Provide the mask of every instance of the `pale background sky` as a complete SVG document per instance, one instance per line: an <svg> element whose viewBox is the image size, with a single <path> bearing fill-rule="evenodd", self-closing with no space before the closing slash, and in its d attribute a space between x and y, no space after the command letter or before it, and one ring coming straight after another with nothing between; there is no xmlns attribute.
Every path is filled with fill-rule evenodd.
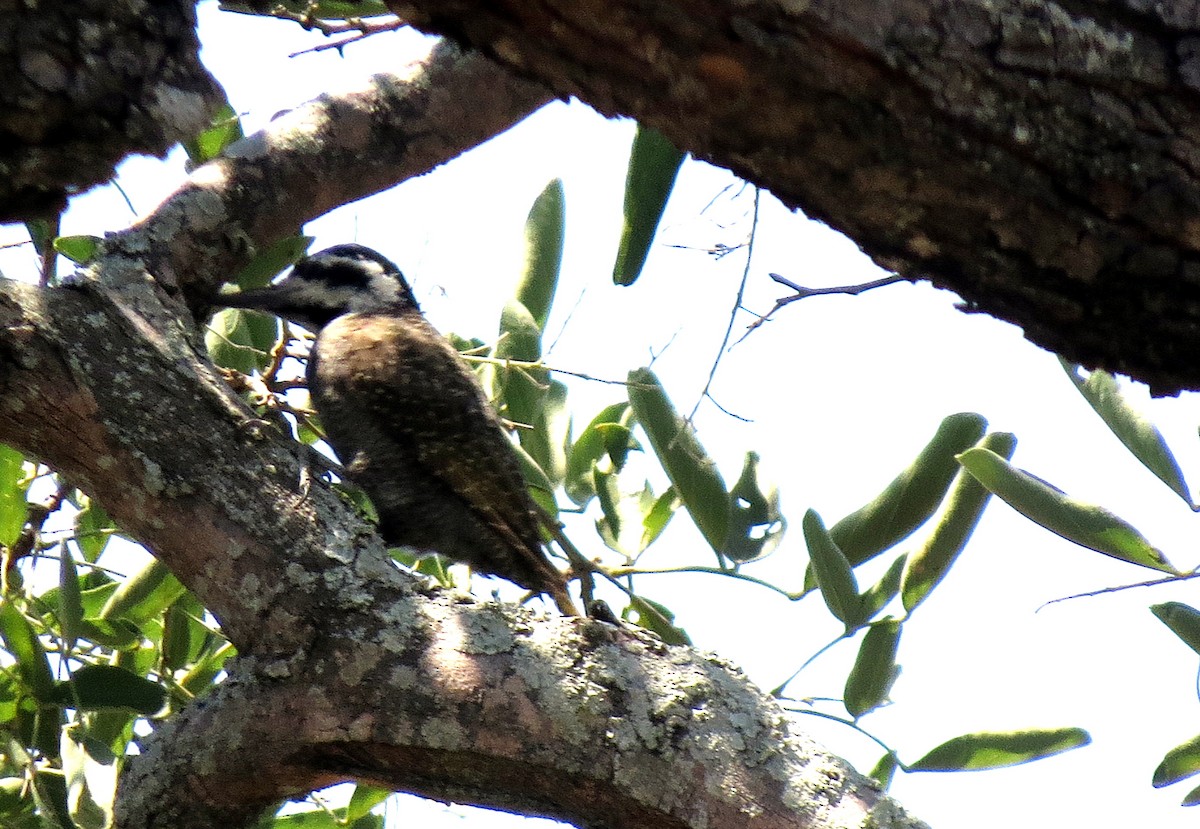
<svg viewBox="0 0 1200 829"><path fill-rule="evenodd" d="M1148 604L1172 600L1200 604L1189 584L1043 606L1050 599L1153 577L1153 573L1071 546L993 502L961 561L905 628L892 704L862 723L911 762L945 739L970 731L1073 725L1091 730L1093 746L1016 769L948 775L898 774L891 793L933 827L1194 826L1200 814L1177 806L1189 784L1155 792L1150 773L1167 750L1200 731L1196 657L1149 613ZM724 356L712 391L721 404L750 422L740 422L705 402L697 419L699 434L732 485L746 450L758 450L778 483L792 529L774 555L748 572L797 589L806 559L799 518L812 506L829 524L873 497L923 446L944 415L975 410L1020 439L1014 461L1083 500L1104 504L1137 526L1182 569L1197 566L1196 516L1122 449L1069 383L1054 357L1025 341L1016 327L953 309L957 297L924 284L891 286L857 297L815 297L792 305ZM430 320L442 330L489 339L520 268L523 223L531 202L553 176L566 181L567 233L563 275L548 335L550 365L616 380L650 360L680 410L691 411L717 353L746 259L737 252L718 262L696 249L745 241L752 202L727 173L688 161L643 278L631 289L611 285L631 122L607 121L581 104L554 103L508 133L432 174L313 222L314 249L352 240L380 249L405 270ZM200 6L205 63L222 82L249 133L277 112L378 71L396 71L422 44L410 33L385 34L336 52L287 57L321 40L294 25L221 13L209 1ZM641 590L671 607L698 647L728 656L764 688L773 687L840 630L816 594L796 605L763 589L709 575L647 577ZM763 313L786 291L766 278L772 270L811 287L867 281L884 274L838 232L789 212L766 194L745 304ZM1200 488L1197 399L1151 401L1134 388L1166 435L1193 487ZM135 160L124 165L119 178L140 213L147 213L184 178L182 156ZM525 820L406 800L390 806L399 826L518 826ZM120 195L109 186L75 202L63 234L117 231L133 218ZM795 696L837 696L857 645L843 645L817 662L789 688ZM712 563L712 556L682 513L644 564ZM799 725L866 772L882 750L847 728L802 716ZM621 390L566 377L577 420L585 422ZM34 264L26 247L0 259L10 277ZM588 518L571 531L587 552L599 548ZM20 229L5 228L0 242L20 238ZM735 340L752 318L739 314Z"/></svg>

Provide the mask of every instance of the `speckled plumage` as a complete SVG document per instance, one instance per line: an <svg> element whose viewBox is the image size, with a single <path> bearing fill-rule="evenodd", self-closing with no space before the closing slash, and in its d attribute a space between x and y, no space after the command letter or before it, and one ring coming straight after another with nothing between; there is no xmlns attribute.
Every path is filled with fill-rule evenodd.
<svg viewBox="0 0 1200 829"><path fill-rule="evenodd" d="M389 544L442 554L484 573L501 576L532 591L550 594L564 613L576 613L563 576L548 560L543 549L537 509L529 495L512 446L476 378L449 343L425 319L397 267L375 251L356 245L341 245L300 261L287 279L265 289L218 297L219 304L269 311L311 329L318 335L308 362L308 384L313 403L350 480L367 492L380 517L380 532Z"/></svg>

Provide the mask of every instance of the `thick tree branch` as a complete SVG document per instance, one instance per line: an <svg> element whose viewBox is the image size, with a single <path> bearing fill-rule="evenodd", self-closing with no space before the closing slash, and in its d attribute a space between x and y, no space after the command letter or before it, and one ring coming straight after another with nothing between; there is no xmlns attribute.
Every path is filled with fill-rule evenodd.
<svg viewBox="0 0 1200 829"><path fill-rule="evenodd" d="M131 230L105 240L108 254L123 253L145 265L172 293L182 289L194 309L250 260L255 251L298 231L304 223L337 207L383 190L428 171L515 124L550 99L543 87L520 80L475 53L465 54L449 42L438 46L410 77L376 75L358 91L322 97L276 119L268 127L230 147L224 156L198 168L188 183Z"/></svg>
<svg viewBox="0 0 1200 829"><path fill-rule="evenodd" d="M627 114L658 128L685 149L730 169L851 236L884 267L958 291L972 307L1021 325L1030 339L1077 361L1131 374L1162 394L1200 386L1200 136L1194 115L1200 96L1200 21L1192 4L1034 0L940 0L908 4L878 0L783 2L614 0L603 7L559 0L520 4L462 0L395 0L391 7L405 19L479 48L522 75L545 82L560 95L576 95L606 114Z"/></svg>
<svg viewBox="0 0 1200 829"><path fill-rule="evenodd" d="M4 3L0 11L0 84L0 220L47 218L61 210L70 194L110 179L117 164L130 153L164 154L178 141L190 138L205 126L222 98L219 88L199 61L193 0L174 0L152 3L114 0L100 3Z"/></svg>

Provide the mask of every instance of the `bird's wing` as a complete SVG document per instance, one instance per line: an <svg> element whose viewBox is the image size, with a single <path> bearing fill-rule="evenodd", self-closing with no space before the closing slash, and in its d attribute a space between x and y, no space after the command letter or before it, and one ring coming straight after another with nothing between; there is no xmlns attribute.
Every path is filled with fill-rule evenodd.
<svg viewBox="0 0 1200 829"><path fill-rule="evenodd" d="M409 441L415 458L425 472L448 487L514 548L540 547L538 525L513 446L505 434L494 411L470 369L440 333L416 314L400 318L388 317L381 322L387 330L378 330L371 339L377 341L376 366L388 375L372 386L377 416L395 419L387 431Z"/></svg>

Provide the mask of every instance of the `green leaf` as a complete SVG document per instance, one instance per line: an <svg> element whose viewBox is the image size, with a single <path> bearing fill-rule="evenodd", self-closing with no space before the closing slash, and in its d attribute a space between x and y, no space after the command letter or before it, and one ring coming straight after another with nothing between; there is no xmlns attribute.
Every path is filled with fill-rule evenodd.
<svg viewBox="0 0 1200 829"><path fill-rule="evenodd" d="M668 487L655 501L653 505L643 518L643 536L641 546L642 550L648 548L662 533L677 510L682 504L673 487Z"/></svg>
<svg viewBox="0 0 1200 829"><path fill-rule="evenodd" d="M1172 784L1200 772L1200 736L1196 736L1184 743L1172 749L1168 752L1155 770L1152 779L1152 786L1159 788Z"/></svg>
<svg viewBox="0 0 1200 829"><path fill-rule="evenodd" d="M632 145L625 186L622 235L613 271L614 284L627 286L633 284L640 275L685 154L676 148L662 134L651 128L639 125Z"/></svg>
<svg viewBox="0 0 1200 829"><path fill-rule="evenodd" d="M58 617L65 650L73 650L80 631L84 613L83 609L80 583L73 556L67 543L59 546L60 560L58 602Z"/></svg>
<svg viewBox="0 0 1200 829"><path fill-rule="evenodd" d="M359 783L355 788L347 808L345 819L351 823L370 813L373 808L382 803L394 793L390 790Z"/></svg>
<svg viewBox="0 0 1200 829"><path fill-rule="evenodd" d="M1165 624L1189 647L1200 654L1200 611L1180 602L1168 602L1151 606L1150 610L1157 618Z"/></svg>
<svg viewBox="0 0 1200 829"><path fill-rule="evenodd" d="M39 257L43 256L48 249L52 249L53 241L59 232L61 216L55 215L52 220L38 219L27 221L25 226L30 238Z"/></svg>
<svg viewBox="0 0 1200 829"><path fill-rule="evenodd" d="M100 619L111 621L124 618L137 624L156 617L185 592L185 588L162 563L154 560L141 570L128 578L111 596L99 614Z"/></svg>
<svg viewBox="0 0 1200 829"><path fill-rule="evenodd" d="M691 641L686 632L674 624L674 614L660 603L637 596L631 596L629 605L622 615L624 619L656 634L667 644L678 645L692 645Z"/></svg>
<svg viewBox="0 0 1200 829"><path fill-rule="evenodd" d="M193 695L197 695L208 689L212 685L215 678L223 669L224 662L236 655L236 650L229 642L223 642L210 652L201 656L197 661L179 681L180 686Z"/></svg>
<svg viewBox="0 0 1200 829"><path fill-rule="evenodd" d="M283 8L290 12L309 15L322 20L332 20L373 17L392 14L387 6L380 0L320 0L314 3L310 0L282 0L268 4L238 0L222 0L219 5L220 10L260 16L273 16L276 8Z"/></svg>
<svg viewBox="0 0 1200 829"><path fill-rule="evenodd" d="M0 443L0 546L11 546L19 537L26 522L27 514L27 492L29 484L24 471L24 456L16 450Z"/></svg>
<svg viewBox="0 0 1200 829"><path fill-rule="evenodd" d="M860 646L856 660L847 678L844 693L845 707L855 719L883 704L899 672L895 659L901 632L901 621L889 619L870 624Z"/></svg>
<svg viewBox="0 0 1200 829"><path fill-rule="evenodd" d="M596 488L603 515L597 521L597 530L607 546L631 559L636 558L655 539L670 516L669 511L665 519L654 511L662 509L649 484L645 483L641 490L636 492L622 492L617 485L617 475L595 468Z"/></svg>
<svg viewBox="0 0 1200 829"><path fill-rule="evenodd" d="M1057 728L1004 732L981 732L959 736L941 744L915 763L908 766L908 771L958 771L1002 768L1017 765L1050 756L1089 744L1092 738L1085 730L1078 728Z"/></svg>
<svg viewBox="0 0 1200 829"><path fill-rule="evenodd" d="M868 774L868 776L876 780L883 791L887 791L893 779L898 766L898 759L894 753L890 752L881 757Z"/></svg>
<svg viewBox="0 0 1200 829"><path fill-rule="evenodd" d="M730 500L720 473L697 439L689 424L677 413L658 380L649 368L631 371L628 380L629 399L635 416L648 436L653 449L678 495L707 542L719 555L723 554L729 534L731 515Z"/></svg>
<svg viewBox="0 0 1200 829"><path fill-rule="evenodd" d="M613 461L614 469L619 470L632 443L631 433L627 425L632 414L628 402L620 402L606 407L597 414L572 445L568 453L564 489L568 497L578 506L585 506L595 495L592 468L607 454ZM615 448L623 442L624 449Z"/></svg>
<svg viewBox="0 0 1200 829"><path fill-rule="evenodd" d="M1139 461L1191 507L1195 507L1182 471L1159 430L1122 394L1119 384L1112 375L1100 370L1092 370L1085 379L1080 374L1081 366L1064 361L1060 356L1059 360L1071 381L1112 432Z"/></svg>
<svg viewBox="0 0 1200 829"><path fill-rule="evenodd" d="M231 280L242 290L256 289L266 286L280 273L303 257L313 242L315 237L296 235L284 238L263 249L257 251L252 260Z"/></svg>
<svg viewBox="0 0 1200 829"><path fill-rule="evenodd" d="M547 185L534 202L525 224L525 262L522 276L516 292L516 300L529 311L539 330L544 330L553 302L560 271L565 233L565 199L562 179L555 178Z"/></svg>
<svg viewBox="0 0 1200 829"><path fill-rule="evenodd" d="M909 555L903 578L902 601L905 610L911 613L945 577L973 533L989 500L990 492L973 476L964 469L960 469L948 497L945 511L924 543L914 552ZM1015 450L1016 438L1010 433L989 433L978 445L1008 460Z"/></svg>
<svg viewBox="0 0 1200 829"><path fill-rule="evenodd" d="M498 396L502 414L513 422L533 427L539 419L549 386L549 375L545 369L503 366L497 372ZM500 335L494 357L503 360L514 360L524 362L536 362L540 359L541 347L540 341L541 331L528 310L516 300L507 302L501 314ZM523 446L531 432L527 429L518 429L518 436Z"/></svg>
<svg viewBox="0 0 1200 829"><path fill-rule="evenodd" d="M43 701L48 698L54 686L54 680L45 651L32 627L12 601L0 601L0 636L9 654L16 660L18 671L26 686L37 700Z"/></svg>
<svg viewBox="0 0 1200 829"><path fill-rule="evenodd" d="M86 265L97 257L102 240L100 237L89 235L74 235L76 236L58 237L54 239L53 246L56 251L77 264Z"/></svg>
<svg viewBox="0 0 1200 829"><path fill-rule="evenodd" d="M1196 787L1187 794L1181 802L1181 806L1194 806L1200 804L1200 787Z"/></svg>
<svg viewBox="0 0 1200 829"><path fill-rule="evenodd" d="M138 645L142 639L141 631L129 621L121 619L112 622L100 619L83 619L78 637L110 649L120 651L132 649Z"/></svg>
<svg viewBox="0 0 1200 829"><path fill-rule="evenodd" d="M1102 507L1078 501L1036 477L1011 465L1003 458L987 449L975 447L959 455L961 464L988 489L1030 520L1058 535L1084 547L1121 560L1156 570L1175 574L1179 572L1132 526Z"/></svg>
<svg viewBox="0 0 1200 829"><path fill-rule="evenodd" d="M280 334L280 326L277 317L260 312L235 309L223 309L214 315L205 332L205 344L211 359L216 365L246 374L263 371L270 362L270 353L278 341Z"/></svg>
<svg viewBox="0 0 1200 829"><path fill-rule="evenodd" d="M907 560L907 554L900 554L892 563L884 574L876 583L862 593L860 601L860 620L865 621L870 620L880 611L899 593L902 574L905 568Z"/></svg>
<svg viewBox="0 0 1200 829"><path fill-rule="evenodd" d="M566 451L571 425L571 417L566 405L568 390L564 384L556 380L551 380L534 424L535 428L522 434L522 444L555 486L561 485L565 479L567 468L567 456Z"/></svg>
<svg viewBox="0 0 1200 829"><path fill-rule="evenodd" d="M831 613L850 629L856 627L860 618L861 605L856 578L850 563L826 529L819 515L809 508L802 521L802 529L810 556L810 564L823 598Z"/></svg>
<svg viewBox="0 0 1200 829"><path fill-rule="evenodd" d="M42 767L32 778L32 788L34 800L45 829L77 829L71 819L67 803L67 788L65 778L60 771Z"/></svg>
<svg viewBox="0 0 1200 829"><path fill-rule="evenodd" d="M226 101L215 114L209 126L192 139L182 142L184 149L193 165L198 166L220 155L226 147L244 136L238 114Z"/></svg>
<svg viewBox="0 0 1200 829"><path fill-rule="evenodd" d="M78 829L108 829L112 823L118 768L117 759L107 745L89 736L83 728L76 725L64 727L60 748L67 789L67 804L69 813Z"/></svg>
<svg viewBox="0 0 1200 829"><path fill-rule="evenodd" d="M78 668L68 681L56 683L47 701L80 710L94 710L108 708L124 708L149 716L159 712L165 703L167 694L162 686L121 667L110 665L92 665Z"/></svg>
<svg viewBox="0 0 1200 829"><path fill-rule="evenodd" d="M99 503L88 497L82 509L76 514L75 521L76 541L88 562L95 562L106 548L115 527L107 513Z"/></svg>
<svg viewBox="0 0 1200 829"><path fill-rule="evenodd" d="M853 565L857 565L877 555L910 535L932 515L945 496L959 468L955 459L957 454L972 446L983 437L987 422L982 416L972 413L960 413L946 417L939 426L934 436L908 468L899 475L872 501L839 521L830 528L831 535Z"/></svg>
<svg viewBox="0 0 1200 829"><path fill-rule="evenodd" d="M782 539L786 526L786 522L780 510L778 490L773 486L767 486L765 491L758 472L759 455L754 452L747 452L741 475L730 493L731 505L731 521L729 534L723 553L734 562L746 562L764 557L774 550Z"/></svg>

